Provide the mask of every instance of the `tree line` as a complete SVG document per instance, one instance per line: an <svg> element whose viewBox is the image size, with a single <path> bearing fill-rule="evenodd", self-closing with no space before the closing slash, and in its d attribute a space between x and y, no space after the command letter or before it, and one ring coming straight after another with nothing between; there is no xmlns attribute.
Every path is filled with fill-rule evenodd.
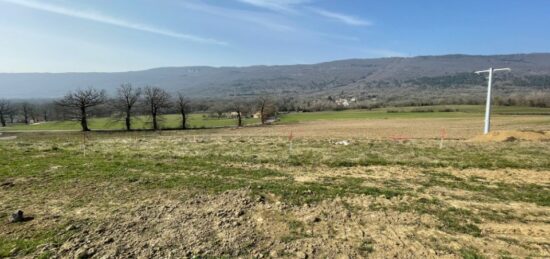
<svg viewBox="0 0 550 259"><path fill-rule="evenodd" d="M125 130L130 131L134 129L134 121L137 116L146 115L150 118L150 125L152 130L161 130L162 115L178 113L180 117L179 129L188 129L189 116L191 112L199 111L217 113L221 113L218 118L224 113L229 113L235 114L235 118L239 127L243 126L243 119L254 112L258 114L262 124L266 124L269 117L273 116L277 113L276 102L269 96L261 96L253 100L233 100L229 102L221 102L217 100L197 100L193 103L190 98L179 92L174 95L159 87L148 86L141 88L128 83L119 85L114 96L110 97L105 90L100 90L92 87L69 92L61 98L52 102L39 102L33 103L28 101L18 102L7 100L0 100L0 125L5 128L8 123L12 124L18 122L28 124L44 121L55 120L61 121L68 120L78 120L83 131L90 131L89 122L89 117L110 117L115 120L123 121Z"/></svg>
<svg viewBox="0 0 550 259"><path fill-rule="evenodd" d="M92 88L82 89L67 93L63 98L55 101L34 100L30 101L0 100L0 127L18 122L27 124L52 120L58 121L79 120L83 131L89 131L88 117L110 117L115 120L122 121L126 130L132 130L135 117L146 115L150 120L150 129L159 130L163 114L180 114L179 129L188 129L189 112L204 112L215 118L230 117L235 119L237 127L243 126L244 119L254 114L265 124L278 113L293 112L311 112L331 110L358 109L372 109L385 107L451 105L465 104L480 105L485 103L485 87L476 87L471 89L453 88L447 89L448 94L444 96L436 95L431 91L405 87L390 93L382 88L368 86L360 94L345 88L338 93L328 95L318 94L305 97L297 95L282 95L275 97L265 94L259 94L255 96L233 96L226 98L198 98L191 100L180 92L173 94L159 87L146 86L142 88L123 83L116 90L115 94L109 98L105 91ZM545 90L515 92L504 84L497 87L499 91L494 97L494 105L515 106L550 107L550 93Z"/></svg>
<svg viewBox="0 0 550 259"><path fill-rule="evenodd" d="M33 104L27 101L21 102L14 102L4 99L0 99L0 126L5 127L9 123L14 124L18 119L16 118L20 117L19 120L27 124L37 120L39 118L43 118L43 120L48 120L50 116L52 105L47 103L39 104Z"/></svg>

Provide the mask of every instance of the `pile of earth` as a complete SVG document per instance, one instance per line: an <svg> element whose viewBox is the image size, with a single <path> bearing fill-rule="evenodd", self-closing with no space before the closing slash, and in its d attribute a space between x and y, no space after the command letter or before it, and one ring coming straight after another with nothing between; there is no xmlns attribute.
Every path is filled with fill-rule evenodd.
<svg viewBox="0 0 550 259"><path fill-rule="evenodd" d="M516 131L511 130L507 131L494 131L484 135L480 135L470 139L470 141L477 142L501 142L524 141L550 141L550 131Z"/></svg>

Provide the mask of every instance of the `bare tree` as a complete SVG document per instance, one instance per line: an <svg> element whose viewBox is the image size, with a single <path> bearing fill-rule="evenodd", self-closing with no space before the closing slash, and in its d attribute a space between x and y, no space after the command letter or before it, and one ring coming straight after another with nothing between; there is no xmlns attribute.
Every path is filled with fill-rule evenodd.
<svg viewBox="0 0 550 259"><path fill-rule="evenodd" d="M246 102L242 101L236 101L232 103L230 107L232 111L236 113L237 120L238 122L237 126L240 127L244 126L243 125L242 119L243 115L247 112L248 105Z"/></svg>
<svg viewBox="0 0 550 259"><path fill-rule="evenodd" d="M55 120L57 120L64 121L71 117L70 113L69 112L66 108L59 105L58 106L56 102L54 102L54 108Z"/></svg>
<svg viewBox="0 0 550 259"><path fill-rule="evenodd" d="M30 118L32 119L33 123L37 123L38 122L37 111L37 107L34 105L29 106L31 107L30 111L29 112Z"/></svg>
<svg viewBox="0 0 550 259"><path fill-rule="evenodd" d="M131 84L122 84L117 90L117 97L114 104L115 108L124 114L125 118L125 126L127 131L131 131L132 119L132 110L139 100L142 92L140 88L134 88Z"/></svg>
<svg viewBox="0 0 550 259"><path fill-rule="evenodd" d="M162 112L162 111L170 107L170 95L164 90L158 87L153 87L147 86L144 90L145 103L147 107L152 118L152 125L154 130L159 130L158 117Z"/></svg>
<svg viewBox="0 0 550 259"><path fill-rule="evenodd" d="M278 103L277 105L279 109L286 112L295 111L297 102L292 96L285 96L281 98L279 98Z"/></svg>
<svg viewBox="0 0 550 259"><path fill-rule="evenodd" d="M266 123L267 119L275 113L275 106L273 100L268 96L259 96L257 102L257 106L260 113L261 123L264 124Z"/></svg>
<svg viewBox="0 0 550 259"><path fill-rule="evenodd" d="M56 102L57 105L73 110L74 113L77 114L80 120L82 129L84 131L89 131L87 118L89 109L104 103L106 99L106 94L104 90L98 90L93 88L89 88L84 90L81 89L74 92L70 92L67 94L60 100Z"/></svg>
<svg viewBox="0 0 550 259"><path fill-rule="evenodd" d="M33 112L32 118L33 116L36 123L36 121L38 120L35 120L39 118L46 122L48 121L49 113L49 103L42 103L35 106L36 109Z"/></svg>
<svg viewBox="0 0 550 259"><path fill-rule="evenodd" d="M33 113L33 109L30 103L26 102L23 102L21 105L21 111L23 116L24 122L25 124L29 124L30 122L31 113Z"/></svg>
<svg viewBox="0 0 550 259"><path fill-rule="evenodd" d="M223 117L224 112L226 112L228 107L225 105L221 103L215 103L215 104L211 106L209 110L211 110L215 115L216 113L217 119L221 119L222 115Z"/></svg>
<svg viewBox="0 0 550 259"><path fill-rule="evenodd" d="M7 100L0 100L0 124L2 127L6 127L6 121L5 116L10 114L12 111L11 105L9 101Z"/></svg>
<svg viewBox="0 0 550 259"><path fill-rule="evenodd" d="M50 121L53 117L54 119L56 111L55 103L49 102L40 105L39 109L42 116L42 118L45 122Z"/></svg>
<svg viewBox="0 0 550 259"><path fill-rule="evenodd" d="M190 111L190 100L185 97L182 93L178 93L177 99L176 102L179 113L180 112L182 119L181 129L187 129L187 116Z"/></svg>
<svg viewBox="0 0 550 259"><path fill-rule="evenodd" d="M12 108L10 110L9 109L7 114L10 120L10 123L13 124L14 124L15 120L16 112L16 110Z"/></svg>

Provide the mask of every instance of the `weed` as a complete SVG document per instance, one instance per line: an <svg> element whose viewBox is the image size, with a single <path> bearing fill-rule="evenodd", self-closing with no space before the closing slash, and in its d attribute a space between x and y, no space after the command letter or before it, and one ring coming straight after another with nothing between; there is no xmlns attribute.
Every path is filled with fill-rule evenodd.
<svg viewBox="0 0 550 259"><path fill-rule="evenodd" d="M374 240L370 239L372 238L368 238L363 240L358 249L361 254L366 255L370 253L374 252Z"/></svg>
<svg viewBox="0 0 550 259"><path fill-rule="evenodd" d="M461 254L464 259L484 259L485 257L479 253L476 249L472 248L462 248L460 251Z"/></svg>

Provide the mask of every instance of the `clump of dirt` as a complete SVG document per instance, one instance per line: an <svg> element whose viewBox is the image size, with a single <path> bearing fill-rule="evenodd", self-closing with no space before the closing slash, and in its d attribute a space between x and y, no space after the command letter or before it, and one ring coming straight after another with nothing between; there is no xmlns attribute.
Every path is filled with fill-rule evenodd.
<svg viewBox="0 0 550 259"><path fill-rule="evenodd" d="M503 142L526 141L550 141L550 131L494 131L484 135L479 135L469 140L471 141L476 142Z"/></svg>

